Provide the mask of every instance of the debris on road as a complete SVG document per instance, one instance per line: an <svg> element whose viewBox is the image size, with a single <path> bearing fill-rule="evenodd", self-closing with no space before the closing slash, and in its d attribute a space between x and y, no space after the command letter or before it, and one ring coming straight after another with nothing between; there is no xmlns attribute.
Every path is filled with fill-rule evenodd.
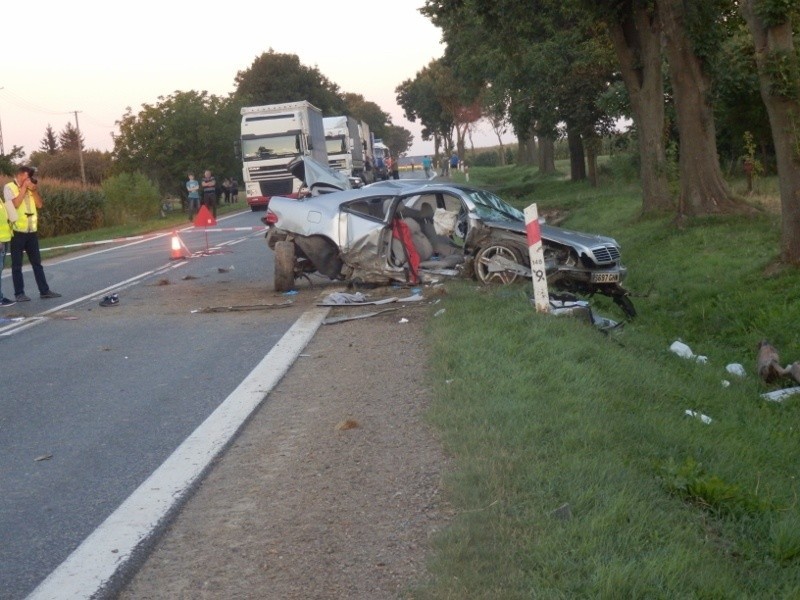
<svg viewBox="0 0 800 600"><path fill-rule="evenodd" d="M674 353L683 358L692 359L699 363L704 364L708 362L707 356L694 354L690 347L681 341L674 341L669 349Z"/></svg>
<svg viewBox="0 0 800 600"><path fill-rule="evenodd" d="M394 312L398 310L397 308L387 308L379 311L357 315L350 315L338 317L331 317L326 319L321 323L324 325L330 325L353 320L368 318L390 312Z"/></svg>
<svg viewBox="0 0 800 600"><path fill-rule="evenodd" d="M761 394L761 397L766 400L774 402L782 402L786 398L800 393L800 386L794 386L794 387L777 390L767 393Z"/></svg>
<svg viewBox="0 0 800 600"><path fill-rule="evenodd" d="M292 301L287 301L282 303L272 304L242 305L227 306L207 307L192 310L191 313L214 313L231 312L252 311L286 307L294 305Z"/></svg>
<svg viewBox="0 0 800 600"><path fill-rule="evenodd" d="M731 374L743 378L747 375L745 369L742 364L736 363L731 363L726 366L726 371Z"/></svg>
<svg viewBox="0 0 800 600"><path fill-rule="evenodd" d="M54 455L50 454L45 454L39 456L34 459L35 462L39 462L52 459Z"/></svg>

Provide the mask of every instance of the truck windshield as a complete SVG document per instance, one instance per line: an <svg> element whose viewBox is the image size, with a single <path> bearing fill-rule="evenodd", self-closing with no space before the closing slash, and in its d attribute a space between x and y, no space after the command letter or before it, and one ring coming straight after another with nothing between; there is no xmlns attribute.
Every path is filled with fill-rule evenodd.
<svg viewBox="0 0 800 600"><path fill-rule="evenodd" d="M295 156L300 152L298 135L294 134L290 135L283 135L253 138L242 139L242 156L245 161L259 160L284 157Z"/></svg>
<svg viewBox="0 0 800 600"><path fill-rule="evenodd" d="M337 154L346 153L347 151L344 135L339 135L337 136L326 136L326 150L329 155L333 154Z"/></svg>

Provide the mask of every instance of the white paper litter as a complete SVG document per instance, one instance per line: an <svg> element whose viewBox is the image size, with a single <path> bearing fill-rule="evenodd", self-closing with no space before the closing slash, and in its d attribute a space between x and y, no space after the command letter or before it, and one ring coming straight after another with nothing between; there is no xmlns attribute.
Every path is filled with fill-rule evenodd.
<svg viewBox="0 0 800 600"><path fill-rule="evenodd" d="M405 318L401 318L398 323L404 324L409 322L409 320Z"/></svg>
<svg viewBox="0 0 800 600"><path fill-rule="evenodd" d="M685 409L685 415L698 419L705 424L712 424L712 419L708 416L689 409Z"/></svg>
<svg viewBox="0 0 800 600"><path fill-rule="evenodd" d="M731 363L726 366L726 371L731 374L744 378L746 374L745 368L741 364L737 363Z"/></svg>

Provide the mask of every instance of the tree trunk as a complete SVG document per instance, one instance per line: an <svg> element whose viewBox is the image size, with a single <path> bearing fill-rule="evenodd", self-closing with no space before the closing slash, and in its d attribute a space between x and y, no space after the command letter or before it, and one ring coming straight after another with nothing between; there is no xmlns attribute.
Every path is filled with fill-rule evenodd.
<svg viewBox="0 0 800 600"><path fill-rule="evenodd" d="M586 179L585 153L581 135L572 127L567 127L567 137L570 160L570 174L572 182L582 181Z"/></svg>
<svg viewBox="0 0 800 600"><path fill-rule="evenodd" d="M667 212L673 208L667 175L667 163L664 139L664 102L661 45L661 26L655 10L647 8L635 3L622 19L609 24L609 29L631 104L639 141L641 177L643 197L642 213Z"/></svg>
<svg viewBox="0 0 800 600"><path fill-rule="evenodd" d="M556 172L554 161L555 159L555 144L553 138L546 136L539 136L539 152L538 161L539 171L543 174L555 174Z"/></svg>
<svg viewBox="0 0 800 600"><path fill-rule="evenodd" d="M588 175L589 184L593 187L598 187L599 181L597 159L601 146L601 141L597 134L591 131L584 136L585 140L584 145L586 152Z"/></svg>
<svg viewBox="0 0 800 600"><path fill-rule="evenodd" d="M688 36L683 0L656 0L665 38L665 45L674 96L679 136L679 163L681 186L678 208L678 217L745 212L754 210L736 199L723 177L717 151L714 116L710 103L710 82Z"/></svg>
<svg viewBox="0 0 800 600"><path fill-rule="evenodd" d="M781 232L781 254L784 261L800 265L800 132L797 127L800 114L800 84L796 63L793 73L794 79L783 83L789 86L778 93L779 89L768 71L768 61L776 55L792 57L797 61L792 34L792 24L787 14L786 22L768 28L755 12L756 0L741 0L739 7L753 36L762 98L767 109L776 154L781 202L782 227Z"/></svg>

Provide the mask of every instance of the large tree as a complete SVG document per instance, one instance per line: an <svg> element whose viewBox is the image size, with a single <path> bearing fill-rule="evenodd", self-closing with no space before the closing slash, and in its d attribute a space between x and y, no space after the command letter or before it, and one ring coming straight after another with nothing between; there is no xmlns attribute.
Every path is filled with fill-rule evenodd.
<svg viewBox="0 0 800 600"><path fill-rule="evenodd" d="M143 104L139 112L135 113L129 108L118 123L120 133L115 138L114 153L116 172L141 172L157 183L162 191L183 194L185 177L189 171L198 174L209 168L218 177L234 175L242 168L235 156L234 145L238 138L239 122L238 106L229 99L223 99L205 92L176 92L167 97L159 97L156 104Z"/></svg>
<svg viewBox="0 0 800 600"><path fill-rule="evenodd" d="M753 36L755 47L761 94L769 116L777 160L782 210L782 229L781 248L783 260L800 265L800 56L794 42L793 19L800 18L800 9L796 3L785 0L741 0L739 6Z"/></svg>
<svg viewBox="0 0 800 600"><path fill-rule="evenodd" d="M667 211L672 209L673 204L670 196L664 134L665 108L661 45L661 25L655 5L651 0L587 0L591 10L605 21L616 54L621 76L625 85L638 138L642 192L642 211L646 213Z"/></svg>
<svg viewBox="0 0 800 600"><path fill-rule="evenodd" d="M337 116L345 113L346 106L337 84L333 83L315 67L308 67L302 64L297 55L278 53L271 49L255 58L249 69L238 72L235 78L236 89L235 98L240 106L266 105L306 100L318 108L327 116Z"/></svg>
<svg viewBox="0 0 800 600"><path fill-rule="evenodd" d="M346 113L361 121L366 122L369 127L371 132L378 138L383 138L387 127L391 124L391 120L390 115L382 110L376 103L366 100L363 95L354 93L344 93L343 98L346 108Z"/></svg>
<svg viewBox="0 0 800 600"><path fill-rule="evenodd" d="M79 133L78 129L69 122L67 122L63 130L59 133L58 140L59 146L62 151L78 151L84 147L84 140L82 134Z"/></svg>
<svg viewBox="0 0 800 600"><path fill-rule="evenodd" d="M55 154L58 150L58 140L52 126L48 124L43 138L40 143L40 150L50 155Z"/></svg>

